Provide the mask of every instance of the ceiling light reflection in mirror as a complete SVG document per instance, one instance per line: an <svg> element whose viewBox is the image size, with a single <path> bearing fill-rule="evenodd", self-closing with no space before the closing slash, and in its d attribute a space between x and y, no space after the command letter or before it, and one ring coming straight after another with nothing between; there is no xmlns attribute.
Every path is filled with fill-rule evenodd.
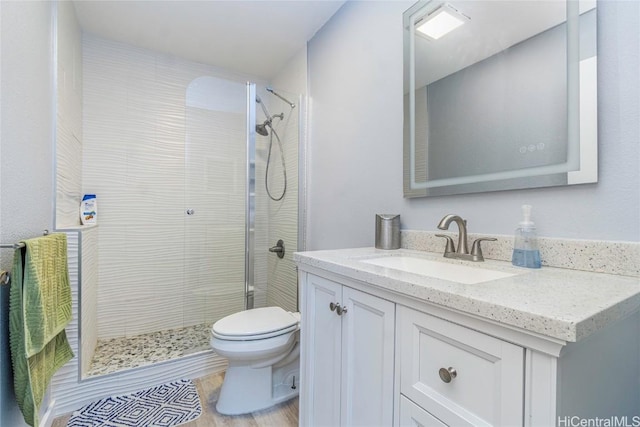
<svg viewBox="0 0 640 427"><path fill-rule="evenodd" d="M425 35L428 39L437 40L464 24L469 18L461 13L450 5L445 3L429 14L424 18L422 22L417 22L416 30L421 34Z"/></svg>

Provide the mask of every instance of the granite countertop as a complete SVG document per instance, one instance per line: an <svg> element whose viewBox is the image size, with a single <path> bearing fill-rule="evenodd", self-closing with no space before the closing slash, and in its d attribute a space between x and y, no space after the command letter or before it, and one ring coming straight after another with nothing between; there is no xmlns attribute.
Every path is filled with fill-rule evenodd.
<svg viewBox="0 0 640 427"><path fill-rule="evenodd" d="M404 249L390 251L371 248L347 249L301 252L294 253L294 260L302 270L306 266L319 268L384 289L416 299L428 302L564 341L578 341L635 311L640 309L640 278L634 277L547 267L532 269L513 267L509 262L490 260L483 262L472 262L442 258L442 254ZM382 256L409 256L444 262L502 271L516 275L475 284L463 284L365 263L361 260Z"/></svg>

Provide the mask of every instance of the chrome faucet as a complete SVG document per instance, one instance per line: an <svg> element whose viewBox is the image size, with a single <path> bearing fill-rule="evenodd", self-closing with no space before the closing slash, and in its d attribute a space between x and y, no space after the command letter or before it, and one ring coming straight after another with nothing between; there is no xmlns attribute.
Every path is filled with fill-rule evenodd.
<svg viewBox="0 0 640 427"><path fill-rule="evenodd" d="M443 237L447 240L444 257L460 259L478 262L484 260L481 249L480 242L484 240L489 241L495 241L495 238L478 238L473 243L471 253L469 253L467 241L467 234L466 221L457 215L449 214L442 218L437 227L442 230L447 230L452 221L457 224L459 231L457 249L451 237L443 234L436 234L437 237Z"/></svg>

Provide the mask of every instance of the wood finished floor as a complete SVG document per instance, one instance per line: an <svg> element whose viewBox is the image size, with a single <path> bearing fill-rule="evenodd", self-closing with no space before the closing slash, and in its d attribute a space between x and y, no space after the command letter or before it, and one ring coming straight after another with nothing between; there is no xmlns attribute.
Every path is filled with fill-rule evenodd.
<svg viewBox="0 0 640 427"><path fill-rule="evenodd" d="M237 416L228 416L219 414L215 408L220 387L225 373L218 373L193 380L199 393L202 406L202 414L197 420L180 425L186 427L213 427L222 426L226 427L265 426L291 427L298 426L298 398L292 399L268 409L254 412L250 414ZM72 414L67 414L59 417L54 420L52 427L65 427Z"/></svg>

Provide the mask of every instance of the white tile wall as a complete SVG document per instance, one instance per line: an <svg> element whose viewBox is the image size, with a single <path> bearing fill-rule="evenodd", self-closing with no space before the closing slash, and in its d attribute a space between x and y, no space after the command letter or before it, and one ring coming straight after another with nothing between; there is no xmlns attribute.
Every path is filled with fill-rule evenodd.
<svg viewBox="0 0 640 427"><path fill-rule="evenodd" d="M273 254L268 255L268 271L267 306L277 305L289 311L297 311L297 273L291 256L297 250L298 238L298 163L299 117L300 105L292 109L278 99L274 99L271 103L273 109L272 114L285 113L284 121L277 121L274 127L281 140L284 153L287 179L287 189L284 198L280 201L275 201L268 199L268 241L271 247L280 239L284 240L285 248L285 256L282 260ZM282 165L280 155L280 149L274 135L269 172L269 188L272 195L277 198L281 195L284 183ZM290 100L298 104L298 95L276 90ZM268 142L263 149L268 153ZM263 184L259 191L265 191ZM262 140L269 140L266 136Z"/></svg>
<svg viewBox="0 0 640 427"><path fill-rule="evenodd" d="M98 267L98 229L95 227L88 227L82 229L79 234L80 266L80 275L79 282L81 303L80 312L81 317L80 322L81 346L80 351L81 375L84 375L89 369L90 365L97 343L97 315Z"/></svg>
<svg viewBox="0 0 640 427"><path fill-rule="evenodd" d="M60 126L58 148L58 218L70 225L77 225L77 207L82 193L98 193L99 208L98 249L96 328L99 338L130 335L212 321L243 308L244 270L244 130L245 122L244 111L210 111L205 108L185 107L187 89L195 79L211 71L207 67L86 35L83 42L84 101L82 108L72 106L76 99L60 110L83 111L84 133L78 136L80 126ZM295 269L290 256L297 248L297 209L298 113L271 95L263 94L274 114L285 111L286 121L276 125L285 149L288 179L287 197L281 202L268 201L264 189L264 171L268 138L259 137L258 146L255 278L256 306L279 305L295 311L297 298ZM270 181L273 194L281 192L282 178L279 149L274 139ZM287 255L282 261L266 250L281 238L287 243ZM196 209L196 216L184 216L187 208ZM206 83L199 80L196 89L206 90ZM78 175L78 164L83 164L82 175ZM237 105L230 105L228 110L238 110ZM296 101L298 96L286 94ZM244 92L244 83L237 87Z"/></svg>
<svg viewBox="0 0 640 427"><path fill-rule="evenodd" d="M199 80L199 85L189 86L196 79L213 71L204 66L89 36L83 42L84 66L84 113L83 192L97 194L99 207L98 332L100 338L132 335L212 321L244 308L244 211L246 142L245 137L245 107L238 109L238 102L216 104L217 111L187 105L187 90L212 90L207 84L214 84L212 97L233 94L246 103L245 83L225 83L228 87L214 86L220 82ZM186 216L185 209L195 209L195 216Z"/></svg>

